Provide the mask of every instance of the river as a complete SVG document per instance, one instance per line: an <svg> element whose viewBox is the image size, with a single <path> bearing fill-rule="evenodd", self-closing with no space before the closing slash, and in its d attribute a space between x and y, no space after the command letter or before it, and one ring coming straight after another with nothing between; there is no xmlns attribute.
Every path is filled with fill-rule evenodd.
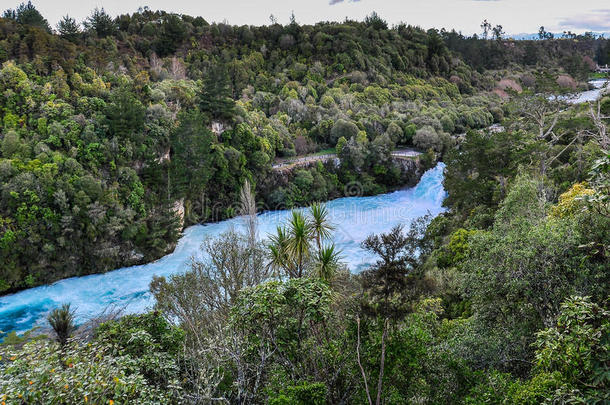
<svg viewBox="0 0 610 405"><path fill-rule="evenodd" d="M142 265L122 268L101 274L65 279L52 284L21 291L14 294L0 297L0 331L8 332L14 330L21 332L43 324L48 311L68 302L76 309L77 320L81 322L99 314L112 305L122 309L126 313L141 313L152 307L154 300L147 288L154 275L167 276L185 271L190 257L200 255L200 245L204 238L216 236L232 227L238 229L245 225L242 217L216 223L192 226L186 229L173 252L154 262ZM353 272L358 272L375 259L361 249L360 243L369 235L388 231L397 224L409 224L413 219L428 214L437 215L443 211L442 202L446 195L442 185L444 164L440 162L436 167L426 172L415 187L390 193L368 197L348 197L326 202L331 222L335 225L334 242L342 250L343 260ZM287 220L290 210L264 212L258 216L259 236L265 238L276 230L276 226Z"/></svg>
<svg viewBox="0 0 610 405"><path fill-rule="evenodd" d="M604 89L607 88L609 81L608 79L597 79L589 81L589 84L593 86L593 89L583 92L578 93L574 95L565 96L565 101L570 104L579 104L587 102L595 101L599 99Z"/></svg>

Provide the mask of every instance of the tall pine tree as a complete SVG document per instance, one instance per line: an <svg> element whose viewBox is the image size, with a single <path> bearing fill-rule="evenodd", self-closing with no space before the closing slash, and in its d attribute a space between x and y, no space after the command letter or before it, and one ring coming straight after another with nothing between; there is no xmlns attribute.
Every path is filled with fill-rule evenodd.
<svg viewBox="0 0 610 405"><path fill-rule="evenodd" d="M200 110L204 113L211 119L215 119L230 120L234 113L235 103L231 96L231 89L229 83L229 78L226 70L223 65L217 64L210 68L204 80L204 84L200 96Z"/></svg>

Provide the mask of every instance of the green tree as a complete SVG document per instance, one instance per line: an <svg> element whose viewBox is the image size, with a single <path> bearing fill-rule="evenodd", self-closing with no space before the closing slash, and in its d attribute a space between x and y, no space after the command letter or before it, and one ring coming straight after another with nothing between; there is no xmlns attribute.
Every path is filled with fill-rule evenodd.
<svg viewBox="0 0 610 405"><path fill-rule="evenodd" d="M305 275L305 271L307 263L311 256L312 250L312 233L313 231L310 223L300 211L292 211L292 213L288 223L288 230L290 237L287 244L287 253L294 258L294 261L296 265L295 272L296 273L291 276L299 278Z"/></svg>
<svg viewBox="0 0 610 405"><path fill-rule="evenodd" d="M549 393L558 400L569 402L582 400L592 403L602 403L610 400L610 366L608 362L608 347L610 347L610 310L598 305L589 298L576 296L568 299L561 306L561 313L557 319L556 325L537 333L536 346L536 365L534 369L534 380L537 373L558 373L562 386L557 391Z"/></svg>
<svg viewBox="0 0 610 405"><path fill-rule="evenodd" d="M583 247L589 245L588 234L594 239L595 234L582 225L587 222L572 216L560 218L547 215L547 206L540 182L524 175L518 177L497 213L493 227L488 231L475 233L468 238L469 256L460 267L464 274L462 294L470 300L476 320L485 339L497 341L496 349L500 352L490 353L489 361L496 366L519 373L528 371L528 364L518 360L532 357L533 333L543 327L551 327L555 322L560 311L560 303L572 294L588 294L605 295L597 287L605 274L594 255L589 255ZM494 364L497 358L513 359ZM598 219L601 227L605 228L607 223Z"/></svg>
<svg viewBox="0 0 610 405"><path fill-rule="evenodd" d="M30 1L27 3L22 3L14 10L6 10L3 15L4 18L10 18L15 20L20 24L32 26L40 28L48 32L51 32L51 29L47 21L40 13Z"/></svg>
<svg viewBox="0 0 610 405"><path fill-rule="evenodd" d="M290 275L295 273L294 269L295 265L291 257L288 252L288 246L289 236L286 228L282 226L278 226L275 234L272 234L269 239L268 250L268 265L276 277L281 276L280 272L284 271Z"/></svg>
<svg viewBox="0 0 610 405"><path fill-rule="evenodd" d="M66 15L58 22L57 27L58 33L64 38L68 40L73 42L77 40L81 32L80 27L76 20Z"/></svg>
<svg viewBox="0 0 610 405"><path fill-rule="evenodd" d="M230 120L233 116L235 107L235 103L231 96L232 92L230 86L228 74L224 65L219 64L215 64L207 71L199 97L199 102L200 110L206 114L212 119L217 119Z"/></svg>
<svg viewBox="0 0 610 405"><path fill-rule="evenodd" d="M74 321L75 317L75 311L70 309L70 304L65 304L60 308L56 308L48 315L47 319L56 335L57 340L62 347L66 345L68 339L76 329Z"/></svg>
<svg viewBox="0 0 610 405"><path fill-rule="evenodd" d="M365 312L375 316L380 316L387 319L400 317L406 310L407 298L409 279L413 274L420 262L416 251L423 246L423 235L427 218L423 217L412 224L408 233L403 232L403 226L397 225L390 232L379 235L371 235L364 240L362 247L366 250L376 255L378 259L371 267L361 273L361 281L366 295L364 305Z"/></svg>
<svg viewBox="0 0 610 405"><path fill-rule="evenodd" d="M106 109L106 114L108 118L110 130L113 135L130 139L137 142L142 141L141 137L143 134L145 114L146 109L130 90L131 89L123 88L113 93L111 100Z"/></svg>
<svg viewBox="0 0 610 405"><path fill-rule="evenodd" d="M361 273L361 281L365 296L362 304L365 312L383 321L376 401L376 405L381 404L386 356L386 347L391 319L395 320L400 318L406 314L405 301L408 283L408 277L412 276L418 264L417 250L422 244L424 226L426 219L422 218L413 223L408 234L404 234L402 226L395 226L389 233L367 237L362 244L363 248L380 258L368 269ZM361 361L360 348L361 344L360 331L360 318L357 317L357 358L364 383L367 397L369 404L373 405L373 399L369 388L367 375Z"/></svg>
<svg viewBox="0 0 610 405"><path fill-rule="evenodd" d="M329 220L329 213L326 205L316 202L309 208L309 221L313 237L315 238L316 244L319 251L321 248L321 244L323 240L331 237L334 227Z"/></svg>
<svg viewBox="0 0 610 405"><path fill-rule="evenodd" d="M204 118L201 113L195 111L182 113L179 117L179 124L170 136L172 155L170 170L170 179L172 188L176 191L176 197L187 196L199 196L206 191L208 183L216 172L213 158L215 154L213 133L206 127Z"/></svg>
<svg viewBox="0 0 610 405"><path fill-rule="evenodd" d="M321 279L328 282L332 281L340 266L340 251L337 250L334 244L319 247L316 253L314 268L316 276Z"/></svg>
<svg viewBox="0 0 610 405"><path fill-rule="evenodd" d="M232 310L230 324L235 333L243 339L242 356L241 361L237 362L236 383L239 387L240 400L250 403L262 394L261 386L270 386L270 379L275 375L283 379L282 385L289 386L298 385L307 372L309 361L321 362L328 343L323 326L330 321L331 311L332 293L328 285L323 281L304 277L283 282L272 281L244 290ZM313 392L317 398L319 388Z"/></svg>
<svg viewBox="0 0 610 405"><path fill-rule="evenodd" d="M117 27L114 21L110 15L102 8L100 9L96 7L93 11L91 15L83 22L83 26L88 30L94 33L97 37L102 38L112 35L117 31Z"/></svg>
<svg viewBox="0 0 610 405"><path fill-rule="evenodd" d="M329 141L331 145L337 145L339 139L342 137L349 140L353 137L356 137L359 131L358 127L352 122L342 119L338 119L334 124L332 128L330 133L330 137Z"/></svg>
<svg viewBox="0 0 610 405"><path fill-rule="evenodd" d="M187 29L185 24L179 16L175 14L169 14L164 16L160 25L161 32L156 43L155 48L158 55L162 57L174 54L176 50L183 42L187 34Z"/></svg>

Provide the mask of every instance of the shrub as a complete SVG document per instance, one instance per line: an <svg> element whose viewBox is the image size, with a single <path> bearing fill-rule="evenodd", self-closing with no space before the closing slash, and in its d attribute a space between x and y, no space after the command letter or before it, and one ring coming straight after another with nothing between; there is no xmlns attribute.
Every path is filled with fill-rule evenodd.
<svg viewBox="0 0 610 405"><path fill-rule="evenodd" d="M80 345L75 343L66 345L63 351L58 350L57 345L46 341L30 342L19 349L10 348L2 353L3 363L0 363L0 392L5 396L4 400L8 403L34 403L55 404L84 403L107 404L111 401L118 403L170 403L173 399L171 393L149 385L143 375L137 370L137 361L129 356L112 354L112 348L105 344L95 343Z"/></svg>
<svg viewBox="0 0 610 405"><path fill-rule="evenodd" d="M70 304L68 303L59 308L54 309L48 316L48 320L56 335L57 340L62 347L66 344L69 337L76 329L74 322L74 310L70 310Z"/></svg>
<svg viewBox="0 0 610 405"><path fill-rule="evenodd" d="M433 127L430 126L426 126L417 130L415 135L413 138L413 142L414 146L422 150L426 151L430 149L438 152L442 150L443 146L442 139Z"/></svg>
<svg viewBox="0 0 610 405"><path fill-rule="evenodd" d="M329 140L331 145L336 145L339 138L343 137L348 140L353 137L357 135L359 131L358 127L353 122L344 120L345 119L340 119L335 122L332 128L330 134L331 135Z"/></svg>

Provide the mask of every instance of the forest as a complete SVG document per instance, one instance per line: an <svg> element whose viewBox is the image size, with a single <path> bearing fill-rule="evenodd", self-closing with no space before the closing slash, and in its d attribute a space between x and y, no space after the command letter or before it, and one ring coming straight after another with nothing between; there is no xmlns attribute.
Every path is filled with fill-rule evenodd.
<svg viewBox="0 0 610 405"><path fill-rule="evenodd" d="M483 34L466 37L460 33L401 24L392 27L375 12L362 21L326 22L310 25L272 21L268 26L236 26L145 8L115 18L98 8L81 24L67 15L53 28L30 2L5 11L0 20L0 277L0 294L158 259L173 249L185 226L245 215L249 226L201 242L207 260L193 259L185 273L153 279L154 310L143 314L106 313L77 326L74 308L67 304L48 313L48 329L4 334L0 349L0 398L3 404L129 403L344 404L602 404L610 401L610 94L595 102L569 105L560 96L587 89L596 66L610 61L610 40L590 34L555 37L541 27L539 40L506 40L501 26L482 23ZM330 221L324 202L347 194L347 185L357 181L364 196L404 188L409 175L390 155L401 146L419 149L424 169L444 161L445 212L366 238L361 247L377 258L374 264L357 274L350 273L331 239L338 226ZM329 150L336 151L340 164L315 164L289 171L281 185L273 174L273 162ZM258 238L256 212L279 208L296 210L268 241Z"/></svg>

